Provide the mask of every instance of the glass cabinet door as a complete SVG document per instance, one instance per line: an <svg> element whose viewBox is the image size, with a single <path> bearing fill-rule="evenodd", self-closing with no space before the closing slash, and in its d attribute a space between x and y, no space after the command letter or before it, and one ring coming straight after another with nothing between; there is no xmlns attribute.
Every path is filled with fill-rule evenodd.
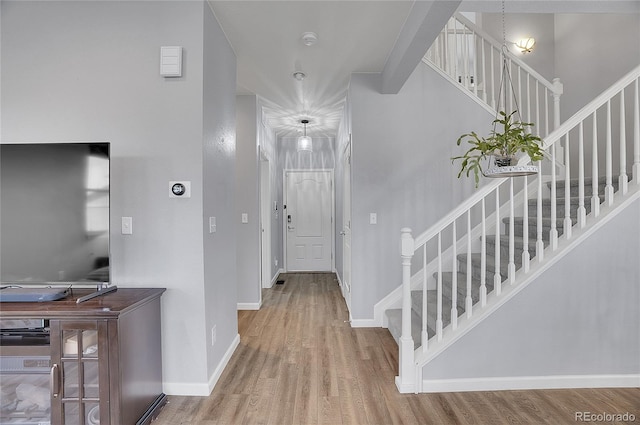
<svg viewBox="0 0 640 425"><path fill-rule="evenodd" d="M107 321L61 321L51 322L52 361L54 370L52 374L52 418L55 423L59 422L67 425L88 425L109 424L109 411L108 350L106 345ZM101 400L107 408L100 410Z"/></svg>

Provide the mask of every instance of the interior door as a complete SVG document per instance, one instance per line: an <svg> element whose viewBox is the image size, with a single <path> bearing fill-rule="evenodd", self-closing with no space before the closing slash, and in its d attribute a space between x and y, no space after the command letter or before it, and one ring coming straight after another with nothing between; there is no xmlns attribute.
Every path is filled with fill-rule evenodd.
<svg viewBox="0 0 640 425"><path fill-rule="evenodd" d="M261 218L260 222L261 232L260 236L261 240L261 284L262 288L269 288L271 285L272 274L271 269L271 199L270 176L270 165L269 161L265 159L261 159L260 164L260 206Z"/></svg>
<svg viewBox="0 0 640 425"><path fill-rule="evenodd" d="M332 271L332 242L333 202L332 171L285 171L286 202L285 219L287 271Z"/></svg>
<svg viewBox="0 0 640 425"><path fill-rule="evenodd" d="M343 274L342 279L343 287L343 295L348 306L350 307L351 291L351 162L350 143L346 148L346 152L344 158L343 171L344 169L343 180L343 229L341 232L343 239Z"/></svg>

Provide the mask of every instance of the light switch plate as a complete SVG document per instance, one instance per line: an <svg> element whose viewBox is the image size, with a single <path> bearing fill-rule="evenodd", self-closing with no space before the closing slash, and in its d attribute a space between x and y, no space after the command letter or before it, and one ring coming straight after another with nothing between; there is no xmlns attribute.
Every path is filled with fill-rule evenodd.
<svg viewBox="0 0 640 425"><path fill-rule="evenodd" d="M122 217L121 222L121 233L124 235L131 235L133 234L132 221L132 217Z"/></svg>
<svg viewBox="0 0 640 425"><path fill-rule="evenodd" d="M247 224L248 222L248 214L246 213L242 213L241 218L243 224Z"/></svg>
<svg viewBox="0 0 640 425"><path fill-rule="evenodd" d="M377 224L377 213L370 213L370 224L373 225Z"/></svg>
<svg viewBox="0 0 640 425"><path fill-rule="evenodd" d="M216 217L209 217L209 233L215 233L217 230Z"/></svg>

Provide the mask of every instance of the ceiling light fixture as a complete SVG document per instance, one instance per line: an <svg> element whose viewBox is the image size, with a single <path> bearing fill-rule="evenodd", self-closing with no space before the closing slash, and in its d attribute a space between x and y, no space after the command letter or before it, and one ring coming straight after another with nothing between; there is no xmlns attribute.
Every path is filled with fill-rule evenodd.
<svg viewBox="0 0 640 425"><path fill-rule="evenodd" d="M306 126L309 122L309 120L305 119L304 119L300 121L304 126L304 135L297 138L297 152L301 152L305 151L312 152L312 140L310 136L307 136L306 131Z"/></svg>
<svg viewBox="0 0 640 425"><path fill-rule="evenodd" d="M307 75L302 72L297 71L292 74L295 79L299 81L301 81L305 79Z"/></svg>
<svg viewBox="0 0 640 425"><path fill-rule="evenodd" d="M316 43L318 39L318 35L316 33L312 32L306 32L304 33L303 33L301 38L303 42L303 44L307 46L311 46L315 44Z"/></svg>

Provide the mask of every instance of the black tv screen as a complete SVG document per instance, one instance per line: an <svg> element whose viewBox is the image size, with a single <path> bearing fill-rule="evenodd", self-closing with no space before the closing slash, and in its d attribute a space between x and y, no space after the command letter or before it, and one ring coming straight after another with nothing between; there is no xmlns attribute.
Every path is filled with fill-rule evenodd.
<svg viewBox="0 0 640 425"><path fill-rule="evenodd" d="M98 284L109 283L109 160L110 148L108 143L36 143L30 144L0 144L0 280L3 285L65 285L77 283Z"/></svg>

